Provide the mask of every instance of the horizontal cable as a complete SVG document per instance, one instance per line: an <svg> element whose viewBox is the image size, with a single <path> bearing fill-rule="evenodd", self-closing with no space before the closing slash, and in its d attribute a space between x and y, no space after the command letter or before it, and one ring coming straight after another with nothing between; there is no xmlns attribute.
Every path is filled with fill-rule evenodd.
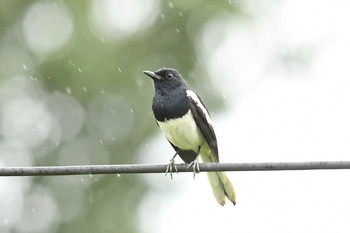
<svg viewBox="0 0 350 233"><path fill-rule="evenodd" d="M108 174L119 174L142 173L165 173L168 164L156 164L152 165L148 164L123 164L121 165L92 165L70 166L49 166L27 167L0 167L0 176L47 176L70 175ZM299 170L339 169L350 169L350 161L314 161L310 162L286 162L264 163L200 163L199 166L201 172L219 171L254 171ZM188 168L188 164L176 164L178 172L193 172L193 168Z"/></svg>

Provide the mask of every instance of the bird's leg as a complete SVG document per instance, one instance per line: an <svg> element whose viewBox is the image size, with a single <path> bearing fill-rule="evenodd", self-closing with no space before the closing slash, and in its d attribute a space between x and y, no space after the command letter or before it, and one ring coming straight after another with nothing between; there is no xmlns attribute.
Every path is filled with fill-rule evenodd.
<svg viewBox="0 0 350 233"><path fill-rule="evenodd" d="M175 163L175 157L177 156L178 152L177 150L175 154L172 158L171 158L166 169L165 176L169 173L172 180L173 178L173 167L176 172L177 174L178 172L178 170Z"/></svg>
<svg viewBox="0 0 350 233"><path fill-rule="evenodd" d="M200 171L198 158L200 153L201 146L199 146L197 152L195 159L190 163L189 163L188 167L189 169L192 165L193 167L193 178L195 179L196 172L197 173L201 172Z"/></svg>

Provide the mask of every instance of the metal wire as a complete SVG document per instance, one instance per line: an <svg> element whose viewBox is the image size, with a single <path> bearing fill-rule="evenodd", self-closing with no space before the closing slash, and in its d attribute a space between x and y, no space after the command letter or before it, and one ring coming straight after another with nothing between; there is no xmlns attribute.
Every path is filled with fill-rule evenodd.
<svg viewBox="0 0 350 233"><path fill-rule="evenodd" d="M113 174L158 173L165 173L167 164L156 164L152 165L148 164L123 164L119 165L93 165L71 166L49 166L27 167L0 167L0 176L53 176L76 175L105 174ZM336 169L350 169L350 161L313 161L311 162L287 162L265 163L201 163L199 166L201 172L222 171L266 171L299 170L321 170ZM193 167L189 168L187 164L176 164L178 172L193 172Z"/></svg>

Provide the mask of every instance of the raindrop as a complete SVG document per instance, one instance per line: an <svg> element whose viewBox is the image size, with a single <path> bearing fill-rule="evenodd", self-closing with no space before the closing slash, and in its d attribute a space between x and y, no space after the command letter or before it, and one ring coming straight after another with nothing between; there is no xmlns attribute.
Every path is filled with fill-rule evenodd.
<svg viewBox="0 0 350 233"><path fill-rule="evenodd" d="M88 175L90 179L93 179L93 175L91 173Z"/></svg>
<svg viewBox="0 0 350 233"><path fill-rule="evenodd" d="M70 87L66 87L66 90L67 94L72 94L72 91Z"/></svg>
<svg viewBox="0 0 350 233"><path fill-rule="evenodd" d="M31 209L33 213L36 213L38 211L34 208Z"/></svg>
<svg viewBox="0 0 350 233"><path fill-rule="evenodd" d="M46 77L48 78L46 79L51 80L51 77L49 76Z"/></svg>
<svg viewBox="0 0 350 233"><path fill-rule="evenodd" d="M102 88L102 90L100 90L100 92L103 96L105 93L105 92Z"/></svg>
<svg viewBox="0 0 350 233"><path fill-rule="evenodd" d="M80 180L83 184L84 183L84 179L82 178L80 178Z"/></svg>
<svg viewBox="0 0 350 233"><path fill-rule="evenodd" d="M163 20L165 17L166 16L162 13L161 12L160 16Z"/></svg>
<svg viewBox="0 0 350 233"><path fill-rule="evenodd" d="M228 2L231 6L232 4L231 0L228 0Z"/></svg>
<svg viewBox="0 0 350 233"><path fill-rule="evenodd" d="M121 72L122 72L120 67L118 67L118 71Z"/></svg>
<svg viewBox="0 0 350 233"><path fill-rule="evenodd" d="M111 137L112 140L115 141L116 141L116 138L115 137Z"/></svg>
<svg viewBox="0 0 350 233"><path fill-rule="evenodd" d="M83 88L82 88L84 92L87 92L87 89L84 85Z"/></svg>
<svg viewBox="0 0 350 233"><path fill-rule="evenodd" d="M101 138L99 141L102 145L103 143L102 139Z"/></svg>
<svg viewBox="0 0 350 233"><path fill-rule="evenodd" d="M183 15L182 11L178 11L180 12L178 13L181 18Z"/></svg>
<svg viewBox="0 0 350 233"><path fill-rule="evenodd" d="M180 33L180 29L177 28L175 29L177 33Z"/></svg>
<svg viewBox="0 0 350 233"><path fill-rule="evenodd" d="M120 174L116 174L116 175L118 178L122 176Z"/></svg>
<svg viewBox="0 0 350 233"><path fill-rule="evenodd" d="M170 9L171 7L171 9L175 7L174 6L172 2L169 2L168 4Z"/></svg>
<svg viewBox="0 0 350 233"><path fill-rule="evenodd" d="M82 72L81 68L78 68L78 72L82 73Z"/></svg>
<svg viewBox="0 0 350 233"><path fill-rule="evenodd" d="M27 70L27 68L26 64L22 64L23 69L26 70Z"/></svg>
<svg viewBox="0 0 350 233"><path fill-rule="evenodd" d="M133 114L134 112L134 111L131 107L130 110Z"/></svg>

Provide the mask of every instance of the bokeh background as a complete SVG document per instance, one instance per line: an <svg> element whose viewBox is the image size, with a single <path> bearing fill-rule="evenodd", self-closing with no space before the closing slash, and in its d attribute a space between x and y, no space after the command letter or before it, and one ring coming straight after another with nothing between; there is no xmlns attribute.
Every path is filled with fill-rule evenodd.
<svg viewBox="0 0 350 233"><path fill-rule="evenodd" d="M19 166L141 163L167 163L173 152L155 125L151 109L153 84L141 71L169 67L177 68L192 87L202 96L212 113L219 142L220 157L222 162L244 162L348 160L350 155L350 25L350 3L344 0L286 0L280 1L188 0L123 0L55 1L1 0L0 5L0 166ZM349 171L295 171L291 172L233 172L229 174L238 193L238 205L221 207L214 201L205 174L199 174L194 182L191 174L177 174L173 180L160 174L72 176L62 177L0 177L0 233L136 232L145 233L170 232L349 232L350 192Z"/></svg>

